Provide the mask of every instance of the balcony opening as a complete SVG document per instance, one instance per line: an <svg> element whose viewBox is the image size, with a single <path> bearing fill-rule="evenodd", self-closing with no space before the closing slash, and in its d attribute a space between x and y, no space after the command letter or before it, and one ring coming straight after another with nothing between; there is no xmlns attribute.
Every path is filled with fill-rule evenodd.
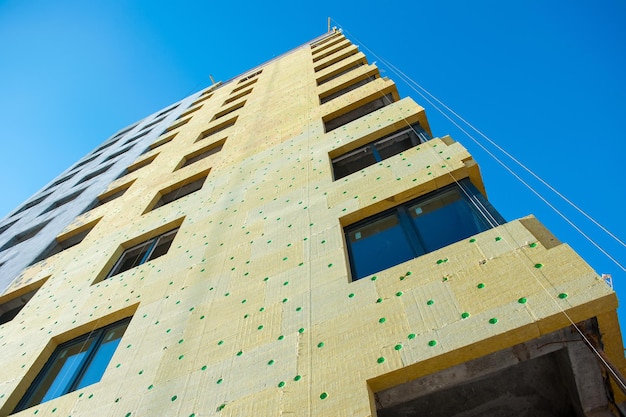
<svg viewBox="0 0 626 417"><path fill-rule="evenodd" d="M583 416L613 416L618 407L597 358L585 344L577 331L570 327L544 335L532 340L408 381L374 393L373 402L378 417L480 417L560 417ZM595 318L593 318L575 325L588 331L592 327L596 327L594 336L600 337ZM384 375L388 380L405 371L401 369L395 374ZM369 385L377 385L378 381L374 378Z"/></svg>

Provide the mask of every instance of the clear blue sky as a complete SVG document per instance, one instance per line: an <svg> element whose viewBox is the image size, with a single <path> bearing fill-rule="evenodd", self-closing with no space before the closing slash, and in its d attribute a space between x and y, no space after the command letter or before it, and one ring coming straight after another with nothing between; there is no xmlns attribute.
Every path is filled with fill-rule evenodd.
<svg viewBox="0 0 626 417"><path fill-rule="evenodd" d="M253 2L241 1L225 7L224 2L108 1L55 1L1 0L0 5L0 217L4 215L117 130L210 84L209 75L223 81L326 32L328 15L356 43L395 65L446 103L618 236L626 242L626 188L622 176L626 145L624 122L626 107L626 4L623 0L587 1L383 1ZM561 239L571 245L600 273L612 273L622 304L626 305L626 273L597 250L501 168L490 157L415 94L379 61L383 74L397 81L402 96L410 95L425 106L435 135L450 134L469 149L481 166L490 199L507 220L533 213ZM613 240L544 189L539 190L622 264L626 264L626 248ZM626 326L626 308L620 308L622 325Z"/></svg>

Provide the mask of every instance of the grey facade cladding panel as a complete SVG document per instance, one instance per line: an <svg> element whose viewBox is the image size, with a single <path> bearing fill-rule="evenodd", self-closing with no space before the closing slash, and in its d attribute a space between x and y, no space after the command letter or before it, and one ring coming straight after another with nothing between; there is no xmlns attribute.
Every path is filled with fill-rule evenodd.
<svg viewBox="0 0 626 417"><path fill-rule="evenodd" d="M37 258L55 240L57 235L78 216L92 208L93 203L109 184L125 172L126 168L134 162L196 99L200 97L201 91L185 98L174 105L160 110L139 122L119 131L55 178L0 221L0 247L9 246L0 253L0 294L4 293L17 276ZM29 239L11 246L10 241L17 235L43 222L47 222L45 226ZM76 198L68 203L46 212L51 203L73 194L83 186L83 191ZM81 179L111 163L110 168L82 184L78 185ZM24 210L24 205L42 198L39 202ZM126 151L113 158L109 157L128 147ZM158 119L163 120L153 124Z"/></svg>

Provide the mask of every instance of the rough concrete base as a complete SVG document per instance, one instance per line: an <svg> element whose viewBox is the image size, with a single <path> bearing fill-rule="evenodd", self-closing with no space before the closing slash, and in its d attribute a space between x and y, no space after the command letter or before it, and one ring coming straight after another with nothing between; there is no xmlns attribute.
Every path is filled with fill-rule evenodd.
<svg viewBox="0 0 626 417"><path fill-rule="evenodd" d="M579 333L570 327L509 348L374 394L378 417L475 417L479 416L502 417L517 417L616 416L611 410L611 402L605 381L606 377L595 356L583 341ZM593 320L587 320L587 328L593 328Z"/></svg>

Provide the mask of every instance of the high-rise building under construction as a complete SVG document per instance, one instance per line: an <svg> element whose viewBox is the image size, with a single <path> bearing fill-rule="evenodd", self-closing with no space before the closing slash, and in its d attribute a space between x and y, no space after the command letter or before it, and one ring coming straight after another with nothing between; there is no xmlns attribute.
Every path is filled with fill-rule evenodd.
<svg viewBox="0 0 626 417"><path fill-rule="evenodd" d="M39 416L297 416L466 416L624 416L625 365L614 291L568 246L559 241L533 217L505 221L487 199L478 166L464 147L450 137L433 135L423 108L409 98L400 98L395 86L341 32L332 31L234 78L202 90L116 133L0 221L0 415Z"/></svg>

